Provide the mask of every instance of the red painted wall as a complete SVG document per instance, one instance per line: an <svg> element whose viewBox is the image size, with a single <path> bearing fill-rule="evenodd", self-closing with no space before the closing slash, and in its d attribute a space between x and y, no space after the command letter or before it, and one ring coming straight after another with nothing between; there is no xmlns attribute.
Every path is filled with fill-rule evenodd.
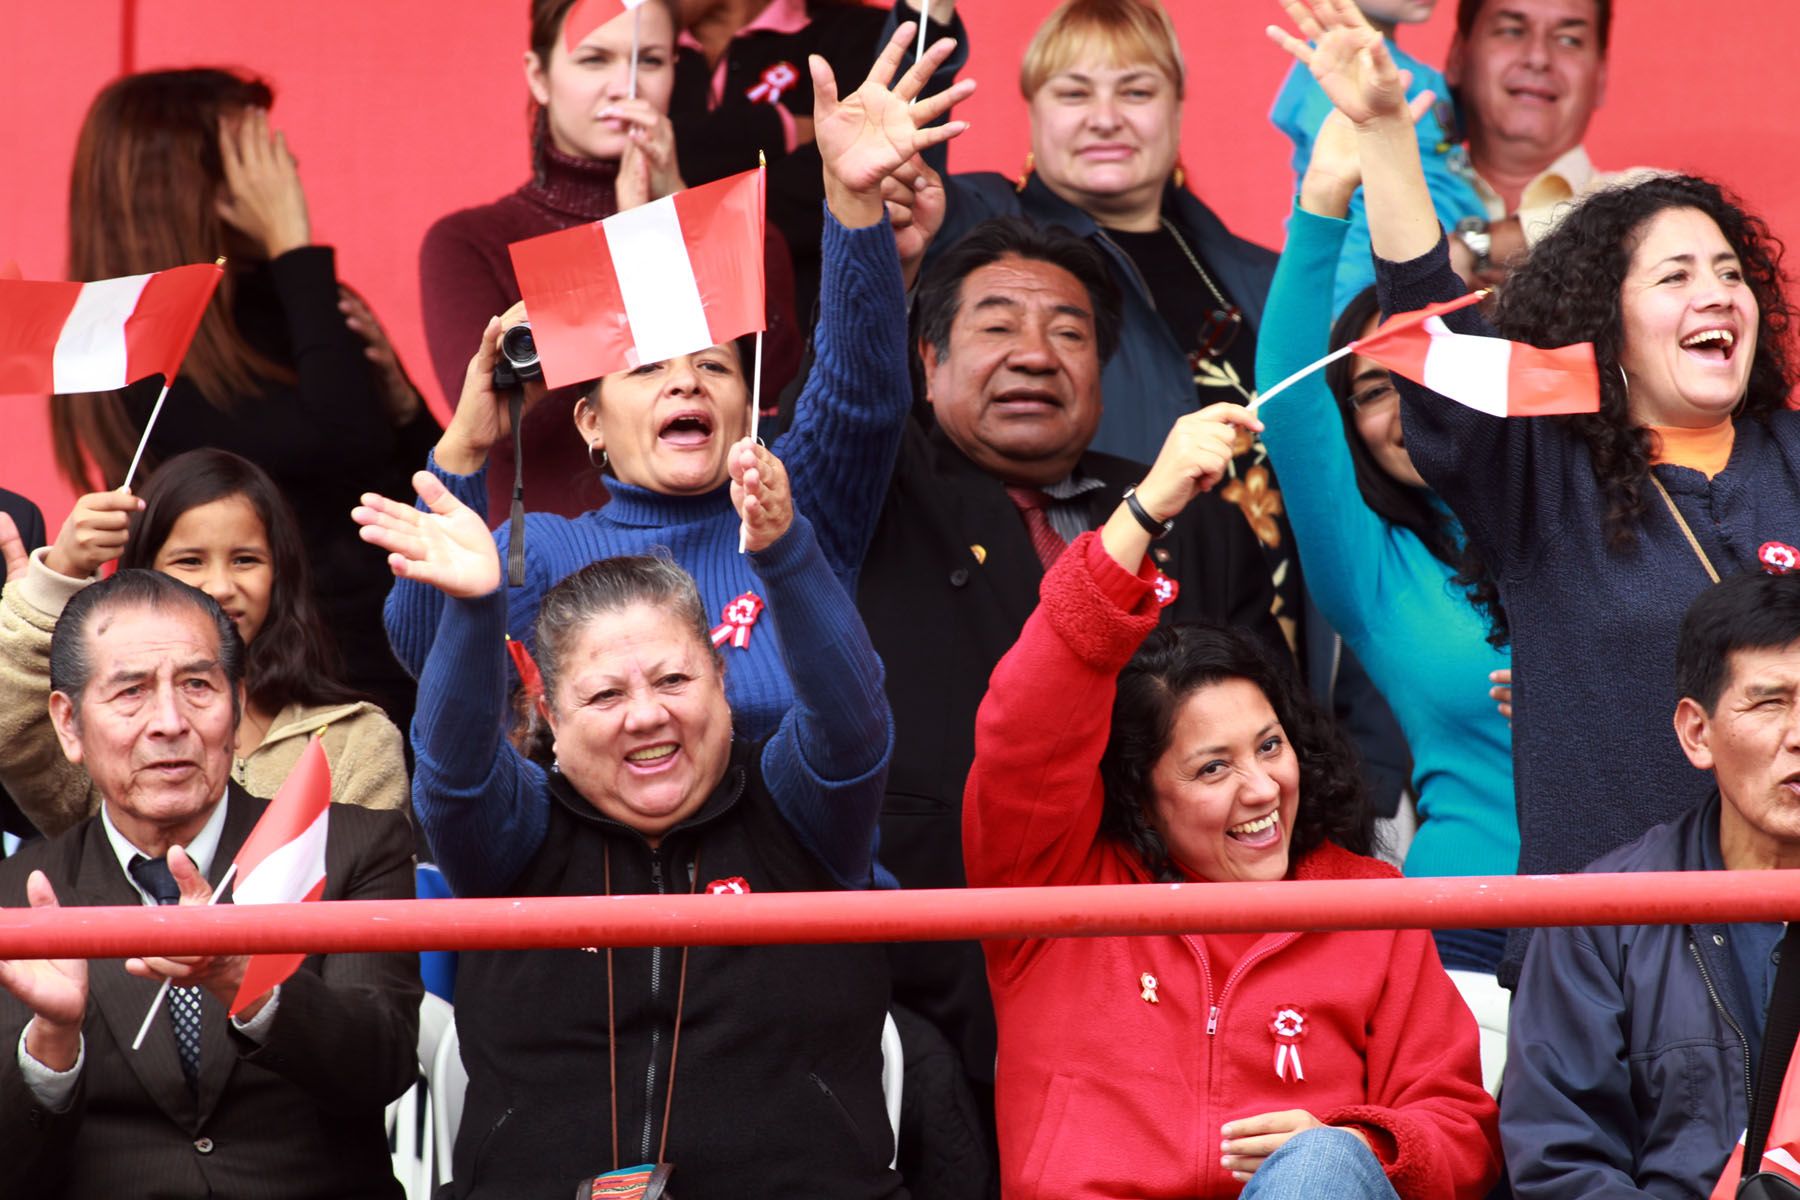
<svg viewBox="0 0 1800 1200"><path fill-rule="evenodd" d="M419 382L430 389L419 319L416 248L429 222L450 209L487 200L517 185L527 168L521 66L527 0L320 0L283 4L229 0L58 0L50 5L9 0L0 19L0 263L15 259L30 279L62 277L67 174L79 121L93 92L120 69L218 63L257 69L277 86L276 118L300 158L317 236L338 246L342 273L372 298ZM1611 86L1588 143L1600 165L1650 164L1712 173L1731 183L1781 231L1800 238L1800 79L1790 49L1800 37L1800 9L1766 4L1712 4L1701 11L1677 0L1617 0ZM1184 128L1184 159L1198 191L1242 234L1278 245L1291 186L1285 141L1268 126L1265 114L1286 63L1260 30L1279 13L1273 0L1168 0L1180 28L1192 78ZM952 151L959 167L1015 171L1027 147L1016 65L1034 26L1054 0L962 0L974 50L969 72L983 87L962 112L975 126ZM49 464L42 399L7 399L6 433L0 436L0 483L36 497L55 529L72 498ZM1413 53L1441 62L1455 0L1444 0L1434 21L1402 34Z"/></svg>

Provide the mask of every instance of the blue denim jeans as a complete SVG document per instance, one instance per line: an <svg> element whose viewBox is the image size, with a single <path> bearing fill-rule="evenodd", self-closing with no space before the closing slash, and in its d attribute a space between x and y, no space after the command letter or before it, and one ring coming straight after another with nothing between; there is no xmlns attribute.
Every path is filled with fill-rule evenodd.
<svg viewBox="0 0 1800 1200"><path fill-rule="evenodd" d="M1387 1179L1377 1158L1356 1136L1341 1128L1310 1129L1293 1137L1272 1154L1252 1176L1241 1194L1241 1200L1398 1200L1397 1194Z"/></svg>

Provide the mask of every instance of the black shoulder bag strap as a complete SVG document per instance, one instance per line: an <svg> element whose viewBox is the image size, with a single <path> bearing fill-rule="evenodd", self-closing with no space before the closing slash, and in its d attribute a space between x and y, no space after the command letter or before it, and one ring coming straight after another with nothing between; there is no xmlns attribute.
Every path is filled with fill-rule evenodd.
<svg viewBox="0 0 1800 1200"><path fill-rule="evenodd" d="M1760 1173L1762 1156L1800 1027L1800 921L1791 921L1780 945L1780 961L1766 1018L1761 1057L1757 1070L1748 1120L1738 1200L1800 1200L1800 1187L1781 1176Z"/></svg>

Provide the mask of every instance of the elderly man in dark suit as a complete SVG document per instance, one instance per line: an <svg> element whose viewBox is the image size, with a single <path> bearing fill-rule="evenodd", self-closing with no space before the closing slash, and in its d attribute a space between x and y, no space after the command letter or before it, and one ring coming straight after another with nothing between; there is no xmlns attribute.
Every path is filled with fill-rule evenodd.
<svg viewBox="0 0 1800 1200"><path fill-rule="evenodd" d="M893 479L860 579L859 606L886 667L897 740L881 827L881 859L908 888L962 886L961 797L972 755L975 714L995 664L1012 645L1034 607L1045 568L1075 535L1102 525L1149 469L1141 464L1088 450L1101 415L1100 371L1120 337L1120 297L1105 262L1090 243L1060 228L1002 217L986 222L941 254L924 277L915 300L926 408L904 434ZM1209 619L1251 627L1283 657L1290 653L1272 616L1270 574L1251 530L1235 506L1203 494L1178 514L1145 513L1158 527L1152 555L1166 582L1165 620ZM928 1017L956 1044L976 1088L992 1084L995 1038L980 948L967 944L907 944L894 949L896 999Z"/></svg>
<svg viewBox="0 0 1800 1200"><path fill-rule="evenodd" d="M0 1194L41 1197L400 1197L386 1143L383 1110L414 1081L420 982L412 954L344 954L308 958L288 980L234 1017L226 1015L246 967L243 956L0 962ZM66 755L89 771L104 799L100 813L58 837L30 845L0 866L0 902L44 907L205 902L267 805L229 782L241 698L244 650L230 621L207 595L156 571L128 570L78 593L58 622L51 648L52 715ZM411 827L404 815L336 806L330 816L325 900L412 897ZM164 978L176 984L137 1052L129 1047Z"/></svg>

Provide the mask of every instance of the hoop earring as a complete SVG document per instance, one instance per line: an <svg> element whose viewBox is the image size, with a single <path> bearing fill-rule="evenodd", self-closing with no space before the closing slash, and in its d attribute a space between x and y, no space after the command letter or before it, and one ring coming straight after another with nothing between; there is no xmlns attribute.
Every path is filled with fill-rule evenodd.
<svg viewBox="0 0 1800 1200"><path fill-rule="evenodd" d="M1621 377L1622 385L1627 400L1629 400L1629 380L1622 363L1615 364Z"/></svg>
<svg viewBox="0 0 1800 1200"><path fill-rule="evenodd" d="M1028 151L1020 175L1016 178L1015 190L1020 193L1025 189L1035 168L1035 157L1034 152Z"/></svg>
<svg viewBox="0 0 1800 1200"><path fill-rule="evenodd" d="M587 448L590 463L596 471L605 471L609 460L607 451L602 448L597 461L595 460L594 453L599 443L590 443Z"/></svg>

